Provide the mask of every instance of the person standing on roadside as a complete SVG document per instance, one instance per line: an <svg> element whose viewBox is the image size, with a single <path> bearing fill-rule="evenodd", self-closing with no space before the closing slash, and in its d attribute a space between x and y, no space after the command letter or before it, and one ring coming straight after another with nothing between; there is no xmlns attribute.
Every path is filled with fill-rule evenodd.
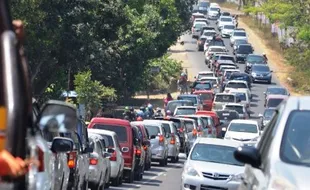
<svg viewBox="0 0 310 190"><path fill-rule="evenodd" d="M170 93L167 93L166 99L165 97L164 100L164 108L167 106L168 102L173 100L173 99Z"/></svg>

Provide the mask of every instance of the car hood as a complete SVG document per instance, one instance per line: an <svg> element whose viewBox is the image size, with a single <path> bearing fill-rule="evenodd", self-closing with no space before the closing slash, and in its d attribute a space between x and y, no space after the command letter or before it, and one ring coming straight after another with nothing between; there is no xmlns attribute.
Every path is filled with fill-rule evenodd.
<svg viewBox="0 0 310 190"><path fill-rule="evenodd" d="M233 25L233 22L229 21L220 21L219 24L220 25L230 24Z"/></svg>
<svg viewBox="0 0 310 190"><path fill-rule="evenodd" d="M239 39L247 39L247 37L241 36L233 36L233 38L234 40Z"/></svg>
<svg viewBox="0 0 310 190"><path fill-rule="evenodd" d="M225 137L229 137L228 136L234 139L243 140L247 140L247 139L249 140L259 136L259 134L257 133L253 133L237 132L227 131L225 135Z"/></svg>
<svg viewBox="0 0 310 190"><path fill-rule="evenodd" d="M219 163L214 163L210 162L200 161L189 160L188 162L187 160L187 166L191 166L192 167L199 172L200 175L202 175L202 172L214 173L218 173L230 175L243 173L244 171L244 166L231 165Z"/></svg>
<svg viewBox="0 0 310 190"><path fill-rule="evenodd" d="M266 75L271 73L269 72L263 72L257 71L253 71L251 72L257 74L261 74Z"/></svg>
<svg viewBox="0 0 310 190"><path fill-rule="evenodd" d="M209 15L215 15L216 14L217 16L218 12L219 11L209 11Z"/></svg>
<svg viewBox="0 0 310 190"><path fill-rule="evenodd" d="M222 32L230 32L230 33L234 31L230 29L222 29Z"/></svg>
<svg viewBox="0 0 310 190"><path fill-rule="evenodd" d="M278 162L273 165L274 167L274 174L272 174L272 178L271 182L276 181L279 183L284 184L288 186L292 186L292 189L296 189L303 190L309 189L310 184L309 175L310 177L310 172L309 167L303 166L299 166L295 165L287 164L283 162ZM291 188L286 188L289 189Z"/></svg>

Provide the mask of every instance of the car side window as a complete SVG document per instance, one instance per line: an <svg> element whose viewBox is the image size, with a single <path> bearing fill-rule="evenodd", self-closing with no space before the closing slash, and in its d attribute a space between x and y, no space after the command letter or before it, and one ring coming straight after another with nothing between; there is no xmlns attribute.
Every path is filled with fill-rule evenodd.
<svg viewBox="0 0 310 190"><path fill-rule="evenodd" d="M215 126L214 122L212 118L208 118L208 122L209 122L211 127L214 127Z"/></svg>
<svg viewBox="0 0 310 190"><path fill-rule="evenodd" d="M101 152L106 150L106 145L104 139L102 141L98 141L99 147L101 150Z"/></svg>
<svg viewBox="0 0 310 190"><path fill-rule="evenodd" d="M165 138L166 136L166 131L164 127L162 127L163 135Z"/></svg>

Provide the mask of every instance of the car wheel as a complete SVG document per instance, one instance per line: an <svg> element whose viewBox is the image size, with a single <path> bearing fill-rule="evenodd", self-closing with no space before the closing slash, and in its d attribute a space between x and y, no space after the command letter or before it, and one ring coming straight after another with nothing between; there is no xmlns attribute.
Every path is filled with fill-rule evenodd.
<svg viewBox="0 0 310 190"><path fill-rule="evenodd" d="M163 159L159 161L160 166L165 166L165 159Z"/></svg>
<svg viewBox="0 0 310 190"><path fill-rule="evenodd" d="M107 170L106 172L105 181L106 182L105 187L105 188L109 188L110 186L110 174Z"/></svg>
<svg viewBox="0 0 310 190"><path fill-rule="evenodd" d="M135 173L134 179L138 181L140 181L141 176L142 172L142 168L140 166L138 170L137 168L137 171Z"/></svg>
<svg viewBox="0 0 310 190"><path fill-rule="evenodd" d="M82 187L82 190L88 190L88 181L85 179L84 179Z"/></svg>
<svg viewBox="0 0 310 190"><path fill-rule="evenodd" d="M179 156L177 156L176 161L177 164L179 161Z"/></svg>

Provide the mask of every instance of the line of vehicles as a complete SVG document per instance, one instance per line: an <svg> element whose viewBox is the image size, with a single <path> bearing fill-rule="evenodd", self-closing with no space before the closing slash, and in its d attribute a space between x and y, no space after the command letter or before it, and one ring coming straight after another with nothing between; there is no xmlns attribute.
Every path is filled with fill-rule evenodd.
<svg viewBox="0 0 310 190"><path fill-rule="evenodd" d="M266 56L254 53L254 49L248 40L248 36L245 30L237 27L233 16L228 12L221 12L220 6L215 3L203 3L208 4L205 12L199 11L192 14L192 37L197 39L197 51L203 51L205 58L205 63L211 70L199 72L195 78L196 80L191 87L191 94L182 94L174 101L168 102L166 110L173 110L174 118L180 115L192 118L201 118L201 124L204 120L201 116L212 117L217 137L202 135L195 140L188 155L182 172L180 189L189 190L207 190L262 189L308 189L309 183L306 179L310 174L309 166L310 154L310 128L306 123L309 118L309 97L290 97L288 90L281 86L271 84L264 93L264 113L259 115L258 120L252 116L251 103L255 95L252 91L252 84L258 82L272 83L272 72L269 68ZM223 39L229 37L229 44L233 50L233 55L229 54ZM200 125L198 120L198 131L203 131L205 125ZM240 70L238 64L245 64L244 71ZM198 6L202 6L203 1L199 1ZM192 102L186 104L186 99ZM208 124L206 128L213 126Z"/></svg>

